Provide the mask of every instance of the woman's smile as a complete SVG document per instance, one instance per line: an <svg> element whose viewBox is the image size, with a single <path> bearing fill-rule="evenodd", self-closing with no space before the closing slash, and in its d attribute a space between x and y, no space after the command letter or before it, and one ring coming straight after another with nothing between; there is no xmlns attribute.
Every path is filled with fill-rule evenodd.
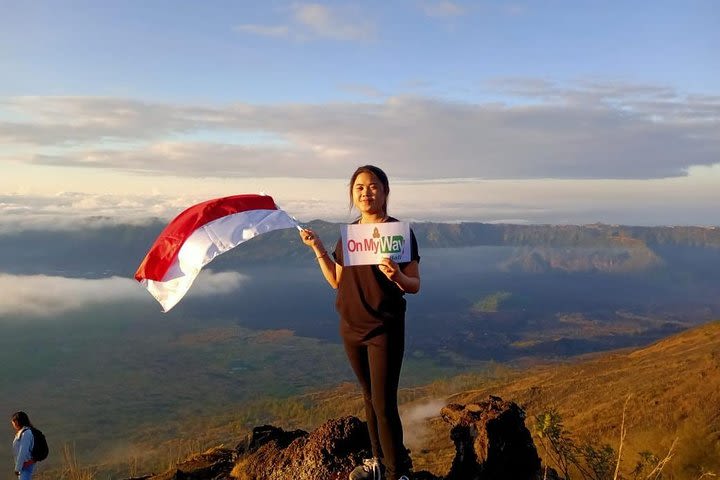
<svg viewBox="0 0 720 480"><path fill-rule="evenodd" d="M363 213L372 214L383 213L386 199L386 194L378 179L374 175L364 172L357 176L352 187L353 197L355 206Z"/></svg>

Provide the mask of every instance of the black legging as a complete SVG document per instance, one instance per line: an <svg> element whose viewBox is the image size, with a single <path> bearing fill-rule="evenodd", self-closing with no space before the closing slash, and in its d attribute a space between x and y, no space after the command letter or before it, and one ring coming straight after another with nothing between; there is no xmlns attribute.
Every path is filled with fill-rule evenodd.
<svg viewBox="0 0 720 480"><path fill-rule="evenodd" d="M373 455L378 458L382 458L386 471L386 478L394 480L401 475L407 473L407 455L403 442L402 426L398 411L397 392L404 351L404 331L380 334L364 342L355 342L344 338L344 346L352 368L356 375L363 391L366 417Z"/></svg>

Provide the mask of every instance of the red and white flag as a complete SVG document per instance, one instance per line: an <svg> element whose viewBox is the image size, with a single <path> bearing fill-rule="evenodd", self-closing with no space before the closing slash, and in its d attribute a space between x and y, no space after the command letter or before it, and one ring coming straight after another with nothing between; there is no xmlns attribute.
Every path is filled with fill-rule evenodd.
<svg viewBox="0 0 720 480"><path fill-rule="evenodd" d="M297 221L276 206L272 197L266 195L246 194L210 200L188 208L169 223L156 240L135 273L135 279L143 284L162 306L166 313L182 299L203 267L209 263L217 256L260 234L279 229L299 227Z"/></svg>

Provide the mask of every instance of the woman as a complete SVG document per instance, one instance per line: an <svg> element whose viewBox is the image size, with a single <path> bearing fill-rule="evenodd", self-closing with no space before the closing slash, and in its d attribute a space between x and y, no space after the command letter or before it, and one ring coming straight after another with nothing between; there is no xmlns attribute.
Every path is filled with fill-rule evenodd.
<svg viewBox="0 0 720 480"><path fill-rule="evenodd" d="M15 431L15 436L13 442L13 450L15 462L15 474L21 480L30 480L34 469L35 463L31 457L31 452L34 442L34 438L31 429L32 425L26 412L18 411L11 418L11 424Z"/></svg>
<svg viewBox="0 0 720 480"><path fill-rule="evenodd" d="M398 264L386 257L377 265L344 266L342 242L338 240L331 259L322 242L312 230L305 229L300 232L303 243L313 249L325 279L337 292L336 307L340 317L340 331L348 358L362 388L369 434L374 458L367 460L350 474L350 480L374 479L407 480L411 463L403 443L403 432L397 404L397 391L404 350L405 293L417 293L420 287L419 256L415 236L411 233L411 262ZM393 222L399 221L387 214L387 201L390 190L387 176L380 168L370 165L357 168L350 179L350 202L361 214L354 224ZM384 467L385 478L380 474Z"/></svg>

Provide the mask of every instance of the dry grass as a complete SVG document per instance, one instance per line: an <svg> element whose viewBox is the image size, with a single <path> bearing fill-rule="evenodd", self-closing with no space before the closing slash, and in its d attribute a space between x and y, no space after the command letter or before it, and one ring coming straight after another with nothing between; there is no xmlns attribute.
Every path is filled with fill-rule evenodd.
<svg viewBox="0 0 720 480"><path fill-rule="evenodd" d="M477 389L453 395L449 401L464 403L482 400L491 394L515 401L524 407L530 417L554 406L562 415L566 428L581 440L593 440L613 444L621 435L621 429L625 428L623 461L618 476L633 463L639 451L669 451L674 438L679 438L673 456L664 464L663 478L696 480L701 474L720 470L720 418L717 411L720 400L720 322L714 322L658 342L646 348L589 357L586 361L541 367L503 382L483 385ZM625 397L633 395L623 424L620 415ZM435 442L441 442L448 432L446 428L436 428Z"/></svg>
<svg viewBox="0 0 720 480"><path fill-rule="evenodd" d="M62 473L60 479L63 480L95 480L95 471L91 468L85 467L81 467L77 458L74 445L72 445L65 443L62 451L63 459L63 464Z"/></svg>
<svg viewBox="0 0 720 480"><path fill-rule="evenodd" d="M630 393L626 399L623 408L621 425L620 430L620 440L618 450L618 457L614 473L613 480L617 480L618 478L622 454L623 447L627 433L626 425L625 425L627 409L628 403L632 395Z"/></svg>

